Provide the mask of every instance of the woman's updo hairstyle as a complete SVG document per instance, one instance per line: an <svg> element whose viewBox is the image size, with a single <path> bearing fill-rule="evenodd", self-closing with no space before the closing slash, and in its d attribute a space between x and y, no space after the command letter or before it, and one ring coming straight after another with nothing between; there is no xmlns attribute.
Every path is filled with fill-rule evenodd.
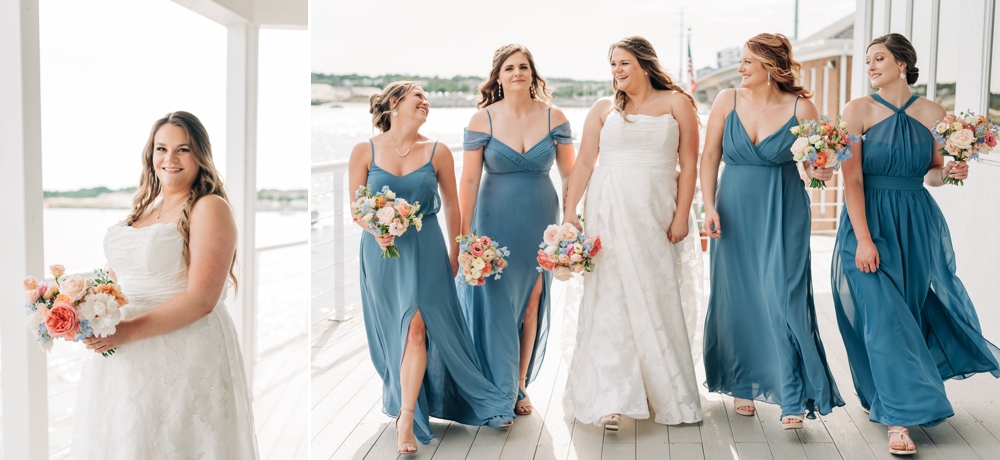
<svg viewBox="0 0 1000 460"><path fill-rule="evenodd" d="M896 33L891 33L886 35L876 38L869 44L868 48L877 44L881 44L885 46L892 55L896 61L905 64L906 80L908 85L915 84L919 76L919 70L916 66L917 55L915 49L909 40L903 35Z"/></svg>
<svg viewBox="0 0 1000 460"><path fill-rule="evenodd" d="M383 132L389 131L393 115L393 111L403 97L420 87L418 83L413 81L397 81L391 83L384 87L382 91L374 93L370 98L370 110L373 126ZM390 102L395 98L395 103Z"/></svg>
<svg viewBox="0 0 1000 460"><path fill-rule="evenodd" d="M787 37L782 34L761 33L751 38L745 45L752 55L759 61L770 76L770 80L780 91L809 98L813 93L800 85L797 81L801 65L793 59L791 44Z"/></svg>

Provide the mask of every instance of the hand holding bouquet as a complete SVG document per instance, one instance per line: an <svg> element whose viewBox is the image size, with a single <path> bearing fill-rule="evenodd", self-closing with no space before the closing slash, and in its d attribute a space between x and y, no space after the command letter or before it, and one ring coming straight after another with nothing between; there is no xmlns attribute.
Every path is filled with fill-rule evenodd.
<svg viewBox="0 0 1000 460"><path fill-rule="evenodd" d="M409 203L404 199L396 197L395 193L390 190L388 186L384 186L380 192L373 194L368 185L363 185L355 193L355 200L350 204L354 221L364 222L372 233L380 236L387 233L395 237L402 236L411 225L419 232L422 228L422 214L418 214L420 206L419 202ZM393 244L383 250L380 258L400 258L399 252Z"/></svg>
<svg viewBox="0 0 1000 460"><path fill-rule="evenodd" d="M602 247L600 237L591 237L580 231L573 225L568 222L561 225L549 225L543 233L543 241L538 252L537 260L539 264L538 271L546 270L553 271L553 275L557 280L565 281L571 278L573 273L589 272L593 270L595 263L593 259L598 253Z"/></svg>
<svg viewBox="0 0 1000 460"><path fill-rule="evenodd" d="M465 283L471 286L483 286L487 277L495 275L494 279L499 280L503 269L507 267L506 259L510 254L506 247L501 247L487 236L479 236L474 232L469 236L462 236L456 237L460 251L458 257L461 276Z"/></svg>
<svg viewBox="0 0 1000 460"><path fill-rule="evenodd" d="M81 341L92 336L105 337L114 334L121 319L120 308L127 305L128 301L117 284L112 280L104 270L95 270L95 278L86 279L78 275L65 275L65 268L61 265L54 265L49 268L55 280L52 284L40 283L32 276L25 278L23 285L26 291L26 308L29 312L24 324L32 331L42 348L47 351L51 350L55 337L70 341ZM106 358L117 350L113 348L103 353Z"/></svg>
<svg viewBox="0 0 1000 460"><path fill-rule="evenodd" d="M971 112L964 112L957 116L948 113L945 118L936 123L932 133L936 141L944 146L938 151L944 156L952 157L955 161L960 162L978 158L980 154L988 154L997 144L997 137L1000 132L1000 127L991 120L981 115L976 115ZM964 185L964 181L955 179L948 174L943 179L945 184Z"/></svg>
<svg viewBox="0 0 1000 460"><path fill-rule="evenodd" d="M818 120L802 120L799 125L790 128L792 134L798 137L790 149L796 162L809 161L811 165L817 168L828 168L839 169L840 163L851 157L850 142L859 142L859 137L847 131L847 123L842 121L840 115L834 123L826 116L820 116ZM809 183L810 188L825 188L825 181L814 178Z"/></svg>

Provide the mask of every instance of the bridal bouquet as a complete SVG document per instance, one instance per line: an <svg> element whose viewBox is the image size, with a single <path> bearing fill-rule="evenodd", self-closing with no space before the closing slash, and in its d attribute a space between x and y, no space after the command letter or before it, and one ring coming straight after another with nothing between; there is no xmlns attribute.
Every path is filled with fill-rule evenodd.
<svg viewBox="0 0 1000 460"><path fill-rule="evenodd" d="M951 157L960 162L978 158L980 154L988 154L992 148L997 145L997 138L1000 133L1000 127L991 120L981 115L976 115L971 112L964 112L957 116L948 113L945 118L936 123L932 133L936 141L944 146L939 151L942 155ZM963 181L954 179L947 175L943 179L945 184L964 185Z"/></svg>
<svg viewBox="0 0 1000 460"><path fill-rule="evenodd" d="M419 202L409 203L404 199L396 197L395 193L390 190L388 186L384 186L380 192L373 193L368 185L363 185L354 194L355 201L350 204L354 221L364 221L370 230L377 235L383 235L387 233L395 237L403 235L412 224L419 232L422 228L422 214L418 214L420 207ZM395 246L391 245L381 252L381 258L400 258L399 252Z"/></svg>
<svg viewBox="0 0 1000 460"><path fill-rule="evenodd" d="M458 257L458 261L461 268L461 277L465 283L471 286L479 286L484 285L487 277L494 276L494 280L499 280L503 271L507 266L506 258L511 254L506 247L500 247L496 242L486 236L478 236L474 231L472 235L456 237L460 251Z"/></svg>
<svg viewBox="0 0 1000 460"><path fill-rule="evenodd" d="M592 237L578 231L572 224L566 223L562 225L549 225L543 233L543 241L540 245L537 258L539 264L538 271L547 270L552 271L555 278L562 281L570 279L573 273L592 272L595 263L593 259L602 248L600 237Z"/></svg>
<svg viewBox="0 0 1000 460"><path fill-rule="evenodd" d="M127 305L128 301L119 287L104 270L95 270L95 278L86 279L78 275L65 275L65 268L61 265L51 265L50 270L55 282L47 284L29 276L24 279L23 286L26 291L26 307L28 314L25 323L35 336L41 347L47 351L51 350L55 337L70 341L80 341L91 336L104 337L114 334L121 319L120 308ZM102 354L106 357L111 356L117 349L110 349Z"/></svg>
<svg viewBox="0 0 1000 460"><path fill-rule="evenodd" d="M811 165L820 168L830 168L839 169L840 163L852 156L850 149L850 142L859 142L859 137L847 131L847 123L842 121L840 115L834 123L826 116L820 116L818 120L802 120L799 125L790 128L791 133L798 137L790 149L796 162L809 161ZM814 178L809 183L810 188L825 188L825 182Z"/></svg>

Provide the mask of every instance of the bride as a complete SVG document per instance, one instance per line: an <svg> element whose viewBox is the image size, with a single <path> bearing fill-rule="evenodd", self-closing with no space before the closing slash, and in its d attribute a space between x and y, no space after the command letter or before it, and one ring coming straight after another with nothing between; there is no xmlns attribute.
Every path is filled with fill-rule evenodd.
<svg viewBox="0 0 1000 460"><path fill-rule="evenodd" d="M127 220L108 229L104 241L105 253L113 272L130 302L114 335L83 340L97 354L117 347L117 353L107 358L95 356L85 362L78 391L71 459L255 459L257 455L251 404L234 325L223 303L228 282L236 286L235 268L236 226L221 179L213 163L208 135L200 121L188 112L173 112L155 122L142 154L143 170L132 211Z"/></svg>
<svg viewBox="0 0 1000 460"><path fill-rule="evenodd" d="M593 272L584 277L584 295L578 316L576 347L571 360L565 401L567 411L583 423L597 423L616 431L622 415L638 419L648 419L652 408L657 424L675 424L701 421L702 415L689 336L695 333L695 317L700 304L701 257L696 248L698 234L690 210L695 190L699 123L693 99L671 80L659 64L650 42L634 35L613 44L609 56L616 96L597 101L586 118L579 155L571 176L563 221L583 228L574 211L589 182L585 211L588 234L600 237L604 248ZM599 154L602 162L594 168Z"/></svg>

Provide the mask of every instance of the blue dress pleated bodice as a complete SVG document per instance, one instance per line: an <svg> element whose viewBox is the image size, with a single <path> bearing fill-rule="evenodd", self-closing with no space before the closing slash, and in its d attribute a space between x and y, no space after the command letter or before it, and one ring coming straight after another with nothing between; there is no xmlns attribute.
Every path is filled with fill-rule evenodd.
<svg viewBox="0 0 1000 460"><path fill-rule="evenodd" d="M955 274L955 257L947 224L939 208L922 183L933 159L934 141L929 129L904 111L919 97L914 94L902 108L896 108L874 93L872 98L893 110L893 114L871 127L863 137L862 164L867 225L880 259L880 265L875 273L864 273L857 269L855 260L858 243L848 212L843 212L835 246L831 277L838 324L846 347L856 391L863 406L870 409L870 420L887 425L935 425L954 414L943 384L944 379L965 377L978 372L990 372L999 377L997 357L1000 351L983 338L977 315L965 288Z"/></svg>
<svg viewBox="0 0 1000 460"><path fill-rule="evenodd" d="M371 358L383 382L383 411L390 416L398 415L401 403L400 368L410 321L419 309L426 326L427 366L414 414L414 434L420 442L427 443L434 437L429 424L429 416L456 421L464 424L497 426L513 419L513 411L504 392L484 377L467 325L463 317L452 277L446 244L437 217L440 206L436 171L431 160L411 173L398 177L377 166L373 155L367 182L372 190L380 190L385 186L411 203L419 201L424 218L422 231L412 228L393 241L400 254L400 259L381 259L381 249L372 235L366 232L362 237L360 255L360 283L365 324Z"/></svg>
<svg viewBox="0 0 1000 460"><path fill-rule="evenodd" d="M810 242L811 221L808 197L790 149L796 138L789 130L798 123L794 115L780 128L754 146L736 112L734 91L734 108L726 118L722 142L724 167L717 187L716 204L722 230L720 238L711 240L711 291L705 324L704 353L707 387L712 391L780 405L782 416L807 413L811 419L815 410L825 415L843 403L829 368L818 330L811 283Z"/></svg>
<svg viewBox="0 0 1000 460"><path fill-rule="evenodd" d="M499 280L488 279L484 286L469 287L458 277L459 296L473 335L475 346L486 376L507 394L511 405L524 396L519 390L520 336L526 309L532 291L540 275L543 282L537 316L538 320L532 356L527 373L527 384L535 378L544 358L550 321L549 310L552 275L549 271L538 274L536 258L545 227L559 222L560 213L558 195L550 177L550 171L556 159L556 144L571 144L572 139L569 122L552 128L550 108L548 134L522 154L492 136L492 120L488 108L486 112L490 120L490 133L465 130L464 150L473 151L483 148L483 164L485 172L479 190L471 228L480 235L486 235L509 250L508 264Z"/></svg>

